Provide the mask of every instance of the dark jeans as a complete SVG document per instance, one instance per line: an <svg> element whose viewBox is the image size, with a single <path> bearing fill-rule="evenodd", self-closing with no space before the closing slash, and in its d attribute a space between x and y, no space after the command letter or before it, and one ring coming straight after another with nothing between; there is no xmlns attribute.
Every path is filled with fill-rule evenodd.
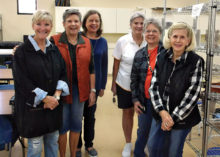
<svg viewBox="0 0 220 157"><path fill-rule="evenodd" d="M157 121L154 119L153 118L151 128L147 145L150 157L182 157L183 150L184 144L186 137L191 130L191 128L183 129L173 129L170 131L163 131L161 128L161 121Z"/></svg>
<svg viewBox="0 0 220 157"><path fill-rule="evenodd" d="M152 108L150 99L145 99L145 101L144 105L146 109L146 113L143 113L138 116L138 122L137 137L134 150L134 157L146 157L144 150L145 147L147 143L148 137L150 131L152 119Z"/></svg>
<svg viewBox="0 0 220 157"><path fill-rule="evenodd" d="M84 136L85 146L86 148L91 147L93 147L93 141L95 133L95 113L97 105L96 103L91 107L88 107L89 103L88 99L85 103L84 108L84 114L83 112L84 120L84 128L83 126L84 132ZM82 138L81 136L82 132L81 130L79 140L77 148L81 148L82 146ZM96 102L97 102L98 95L99 91L97 91L96 96Z"/></svg>

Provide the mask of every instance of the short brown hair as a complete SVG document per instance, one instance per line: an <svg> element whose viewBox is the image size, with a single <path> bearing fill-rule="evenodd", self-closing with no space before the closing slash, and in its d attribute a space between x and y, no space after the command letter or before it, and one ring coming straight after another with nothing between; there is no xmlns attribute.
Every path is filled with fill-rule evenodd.
<svg viewBox="0 0 220 157"><path fill-rule="evenodd" d="M86 26L86 22L89 16L95 14L97 14L99 16L100 22L100 26L98 30L97 31L96 35L97 37L101 36L103 30L102 29L102 22L103 24L102 20L101 15L97 10L89 10L85 15L83 19L82 26L82 27L84 31L83 33L86 34L88 30L87 30Z"/></svg>

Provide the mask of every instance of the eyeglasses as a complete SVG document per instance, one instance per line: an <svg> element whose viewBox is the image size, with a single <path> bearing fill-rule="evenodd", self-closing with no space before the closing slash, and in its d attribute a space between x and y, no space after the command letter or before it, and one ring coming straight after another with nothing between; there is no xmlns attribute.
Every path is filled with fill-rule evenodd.
<svg viewBox="0 0 220 157"><path fill-rule="evenodd" d="M155 34L159 32L156 30L146 30L145 32L149 34L152 32L152 34Z"/></svg>

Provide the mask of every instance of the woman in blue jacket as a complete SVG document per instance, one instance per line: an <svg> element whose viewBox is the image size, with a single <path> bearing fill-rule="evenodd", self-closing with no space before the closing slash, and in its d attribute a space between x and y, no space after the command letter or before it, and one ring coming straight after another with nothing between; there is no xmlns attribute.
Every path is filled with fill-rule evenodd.
<svg viewBox="0 0 220 157"><path fill-rule="evenodd" d="M85 15L82 24L83 30L83 35L84 35L90 39L93 48L94 56L95 74L96 82L95 80L96 98L96 102L98 97L102 97L104 95L104 91L106 86L107 79L108 61L108 47L106 39L101 36L102 34L102 20L101 15L98 11L94 10L89 10ZM91 157L95 157L98 155L97 151L93 146L93 141L95 134L95 129L94 131L95 123L95 113L97 105L95 102L95 104L91 106L90 106L88 101L85 102L84 113L84 134L85 148L88 153ZM76 154L77 157L81 156L82 139L80 136L78 146L78 150Z"/></svg>

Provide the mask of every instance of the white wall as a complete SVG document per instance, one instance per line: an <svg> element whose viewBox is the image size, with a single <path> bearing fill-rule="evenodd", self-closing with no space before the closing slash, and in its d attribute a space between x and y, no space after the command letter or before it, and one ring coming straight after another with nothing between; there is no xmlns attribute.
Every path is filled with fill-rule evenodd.
<svg viewBox="0 0 220 157"><path fill-rule="evenodd" d="M17 0L0 0L0 13L2 16L3 22L2 20L3 28L3 40L6 41L22 41L24 33L25 34L29 34L33 33L31 26L31 20L32 16L30 15L17 15ZM78 7L84 7L105 8L130 8L134 10L137 7L147 8L158 7L162 7L163 5L164 0L71 0L71 6ZM44 9L50 11L54 16L55 1L53 0L37 0L37 3L38 9ZM167 1L167 7L178 8L178 7L182 7L194 4L198 1L196 0L179 0L181 1L173 0L169 0L171 1ZM200 0L200 3L204 2L208 2L208 0ZM54 28L52 32L53 34L54 32Z"/></svg>
<svg viewBox="0 0 220 157"><path fill-rule="evenodd" d="M116 9L120 16L116 17L116 23L122 23L116 27L116 32L114 33L106 31L103 35L108 41L109 49L109 66L108 70L110 75L112 72L112 67L113 61L112 54L114 47L115 43L119 37L123 35L128 32L129 28L129 22L128 20L130 16L129 12L134 10L138 7L139 8L143 8L162 7L164 0L71 0L71 7L91 8L95 8L99 10L104 14L102 11L105 10L112 10ZM31 24L32 15L17 15L17 0L0 0L0 14L2 15L3 39L5 41L23 41L23 34L31 34L33 33L32 29ZM59 28L60 26L62 29L62 21L57 20L57 16L62 17L62 13L56 16L55 11L54 0L38 0L38 9L44 9L49 11L54 17L54 21L60 22ZM196 0L171 0L167 2L167 7L174 7L174 8L187 6L194 4L198 1ZM167 15L167 21L173 21L171 22L177 21L184 20L192 24L192 19L190 15ZM207 29L207 16L201 16L198 21L198 28L203 29ZM162 14L152 14L152 10L148 10L145 12L147 17L152 17L160 19L162 18ZM107 19L104 19L104 24L109 22L107 29L108 31L111 27L115 27L114 22ZM220 20L217 20L217 27L220 27ZM51 34L55 34L55 26L54 26ZM200 3L204 2L208 2L208 0L200 0ZM112 18L111 14L107 13L111 19ZM120 20L123 19L124 21ZM201 32L204 33L204 31Z"/></svg>
<svg viewBox="0 0 220 157"><path fill-rule="evenodd" d="M23 41L23 35L26 34L31 34L33 33L32 29L31 24L32 15L17 15L17 0L0 0L0 13L2 16L2 20L3 40L6 41ZM37 5L39 9L42 9L50 11L53 15L54 13L54 0L38 0L38 1Z"/></svg>

